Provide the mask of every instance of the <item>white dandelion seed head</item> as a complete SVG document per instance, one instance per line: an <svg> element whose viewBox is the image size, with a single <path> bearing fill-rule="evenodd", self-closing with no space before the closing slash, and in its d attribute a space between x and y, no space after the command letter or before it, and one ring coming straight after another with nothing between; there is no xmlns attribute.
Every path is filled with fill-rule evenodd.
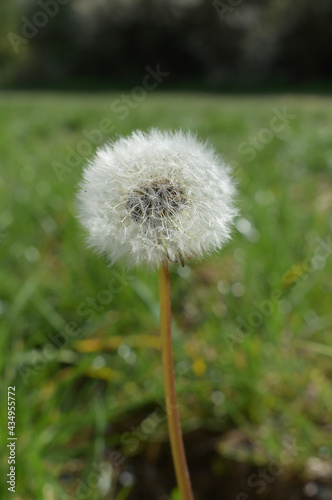
<svg viewBox="0 0 332 500"><path fill-rule="evenodd" d="M186 259L196 258L220 248L229 239L236 210L234 206L235 186L230 174L230 169L208 144L201 142L191 133L161 131L154 129L147 133L137 131L98 149L95 156L86 167L78 195L78 207L79 217L88 234L88 243L113 263L120 259L125 260L128 266L140 265L159 266L166 261L183 263Z"/></svg>

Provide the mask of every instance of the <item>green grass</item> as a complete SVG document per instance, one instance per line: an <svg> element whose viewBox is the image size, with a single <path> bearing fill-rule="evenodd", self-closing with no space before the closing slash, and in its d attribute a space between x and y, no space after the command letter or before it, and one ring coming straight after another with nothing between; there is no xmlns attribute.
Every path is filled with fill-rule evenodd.
<svg viewBox="0 0 332 500"><path fill-rule="evenodd" d="M198 429L214 432L221 464L227 458L262 464L272 457L279 459L287 441L295 440L298 450L287 468L302 470L310 456L331 460L330 416L332 412L331 365L332 217L331 172L332 168L331 99L288 95L258 97L152 93L123 119L109 108L119 94L77 95L73 94L4 92L0 98L1 175L0 179L1 325L0 335L2 382L0 413L2 499L6 495L7 453L7 386L16 386L17 484L15 499L54 500L79 497L78 487L88 483L88 499L126 498L131 489L120 486L119 473L130 469L134 456L167 441L165 417L155 424L154 415L164 396L159 349L157 275L143 269L129 272L119 265L111 268L85 247L83 232L75 219L74 194L86 158L80 155L75 166L66 164L67 147L75 151L85 138L83 132L99 128L102 119L112 119L114 132L103 134L103 139L150 127L191 129L212 143L235 168L241 214L232 242L219 255L182 269L172 268L176 372L184 433L189 436ZM258 149L248 154L246 142L270 124L274 107L281 111L285 105L292 116L290 124L275 134L264 144L259 140ZM239 429L251 446L241 446L226 437L231 429ZM54 336L65 333L67 341L57 349ZM140 483L140 477L134 477L133 493ZM96 486L98 475L104 480Z"/></svg>

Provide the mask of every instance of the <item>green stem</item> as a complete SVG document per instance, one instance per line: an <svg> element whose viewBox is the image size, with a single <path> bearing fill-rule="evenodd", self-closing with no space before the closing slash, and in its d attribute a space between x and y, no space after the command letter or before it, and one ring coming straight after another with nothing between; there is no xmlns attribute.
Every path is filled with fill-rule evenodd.
<svg viewBox="0 0 332 500"><path fill-rule="evenodd" d="M176 395L173 357L171 327L171 314L170 283L169 272L167 262L159 268L159 287L160 309L161 339L162 359L164 378L165 394L168 424L173 459L177 481L181 496L181 500L194 500L186 460L180 424L179 414Z"/></svg>

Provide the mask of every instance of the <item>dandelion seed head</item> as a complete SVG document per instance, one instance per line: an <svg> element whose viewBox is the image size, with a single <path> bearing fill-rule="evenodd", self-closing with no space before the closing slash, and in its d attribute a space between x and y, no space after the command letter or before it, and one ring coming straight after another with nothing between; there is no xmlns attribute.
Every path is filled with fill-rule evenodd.
<svg viewBox="0 0 332 500"><path fill-rule="evenodd" d="M122 258L130 266L146 264L152 267L161 265L164 261L182 262L187 259L198 258L223 246L229 240L236 210L234 206L235 187L228 167L209 145L200 141L192 133L176 132L165 132L154 129L147 133L137 131L98 149L95 156L86 166L78 194L78 214L83 226L87 229L89 245L108 258L113 263Z"/></svg>
<svg viewBox="0 0 332 500"><path fill-rule="evenodd" d="M128 196L127 205L130 217L137 222L144 224L153 225L156 227L161 224L166 224L171 222L173 216L185 206L185 194L183 188L175 185L167 179L161 179L158 181L154 181L138 187L133 190Z"/></svg>

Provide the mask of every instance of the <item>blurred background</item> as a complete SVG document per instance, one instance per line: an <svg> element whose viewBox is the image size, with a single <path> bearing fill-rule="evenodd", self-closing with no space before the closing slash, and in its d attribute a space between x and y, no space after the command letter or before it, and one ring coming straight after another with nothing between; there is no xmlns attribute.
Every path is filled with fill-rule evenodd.
<svg viewBox="0 0 332 500"><path fill-rule="evenodd" d="M100 144L138 128L190 129L210 142L233 167L239 190L239 210L231 244L210 259L171 270L176 381L185 443L196 500L227 498L232 500L332 500L331 294L332 290L332 103L331 99L332 3L327 0L278 1L240 0L96 0L15 0L1 6L0 25L0 192L0 364L2 376L0 414L0 498L19 500L179 500L168 441L160 356L157 275L142 269L129 271L120 265L111 267L85 247L84 234L75 217L75 192L84 165ZM8 387L16 387L16 492L8 492Z"/></svg>
<svg viewBox="0 0 332 500"><path fill-rule="evenodd" d="M332 6L330 0L265 1L253 0L99 0L92 2L85 0L14 0L1 8L1 25L3 36L0 48L0 60L2 64L2 79L22 85L28 81L36 86L46 81L54 86L70 81L103 83L111 86L127 79L140 77L146 65L159 64L171 74L171 81L193 86L199 82L213 86L247 82L271 82L275 85L288 84L300 85L305 81L319 81L331 77L332 34L331 30Z"/></svg>

